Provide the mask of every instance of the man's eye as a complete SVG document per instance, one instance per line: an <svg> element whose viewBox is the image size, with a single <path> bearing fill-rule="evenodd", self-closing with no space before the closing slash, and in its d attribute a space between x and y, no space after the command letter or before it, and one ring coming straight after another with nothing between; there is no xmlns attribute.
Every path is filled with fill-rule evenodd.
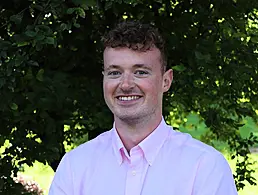
<svg viewBox="0 0 258 195"><path fill-rule="evenodd" d="M120 76L121 74L122 73L116 70L113 71L111 71L107 72L107 76L111 78L116 78Z"/></svg>
<svg viewBox="0 0 258 195"><path fill-rule="evenodd" d="M137 75L143 75L141 76L146 75L149 73L146 71L142 70L138 70L134 73Z"/></svg>
<svg viewBox="0 0 258 195"><path fill-rule="evenodd" d="M109 76L116 76L120 75L120 72L118 71L110 71L106 74Z"/></svg>

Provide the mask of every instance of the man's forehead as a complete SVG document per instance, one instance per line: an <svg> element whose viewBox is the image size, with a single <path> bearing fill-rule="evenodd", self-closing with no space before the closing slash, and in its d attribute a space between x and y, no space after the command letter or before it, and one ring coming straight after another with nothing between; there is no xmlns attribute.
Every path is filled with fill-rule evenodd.
<svg viewBox="0 0 258 195"><path fill-rule="evenodd" d="M136 60L140 61L134 64L144 64L143 62L149 60L151 60L160 59L161 55L159 49L155 48L149 49L151 50L143 51L134 50L127 48L105 48L103 56L104 57L104 61L106 60L111 61L116 59L121 60ZM141 61L142 60L142 63Z"/></svg>

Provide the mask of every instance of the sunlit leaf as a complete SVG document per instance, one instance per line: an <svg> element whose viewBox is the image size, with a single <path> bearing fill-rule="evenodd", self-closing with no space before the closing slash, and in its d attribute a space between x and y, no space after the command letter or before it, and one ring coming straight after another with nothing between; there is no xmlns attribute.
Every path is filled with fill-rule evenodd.
<svg viewBox="0 0 258 195"><path fill-rule="evenodd" d="M172 67L172 69L178 71L178 72L182 72L187 68L185 66L181 64L182 65L177 65Z"/></svg>

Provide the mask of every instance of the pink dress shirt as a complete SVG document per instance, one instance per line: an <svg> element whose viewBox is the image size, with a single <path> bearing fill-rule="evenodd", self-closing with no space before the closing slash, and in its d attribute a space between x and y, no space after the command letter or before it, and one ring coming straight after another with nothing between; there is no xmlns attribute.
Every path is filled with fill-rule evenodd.
<svg viewBox="0 0 258 195"><path fill-rule="evenodd" d="M50 188L49 195L237 195L235 184L229 165L223 156L213 148L197 140L193 139L190 135L175 131L162 120L160 125L145 139L131 150L129 155L119 137L115 128L100 135L96 138L86 143L67 153L63 158L59 165Z"/></svg>

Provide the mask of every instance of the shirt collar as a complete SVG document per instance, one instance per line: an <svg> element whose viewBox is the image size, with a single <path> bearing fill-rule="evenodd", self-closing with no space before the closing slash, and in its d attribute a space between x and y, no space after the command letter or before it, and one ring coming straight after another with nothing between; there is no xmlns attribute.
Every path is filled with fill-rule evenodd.
<svg viewBox="0 0 258 195"><path fill-rule="evenodd" d="M121 165L124 159L125 155L124 150L125 152L125 148L121 140L115 127L115 122L113 123L112 134L112 146L113 144L114 153L116 157L119 164L120 165Z"/></svg>
<svg viewBox="0 0 258 195"><path fill-rule="evenodd" d="M152 165L158 153L171 132L171 128L166 124L164 119L163 117L158 127L147 137L141 142L140 141L139 145L143 151L146 159L150 166Z"/></svg>
<svg viewBox="0 0 258 195"><path fill-rule="evenodd" d="M156 129L147 137L141 142L138 145L143 151L145 157L147 161L150 166L152 165L159 151L163 145L165 141L169 136L171 129L165 122L164 118L162 116L162 119L160 123ZM115 128L115 122L113 125L112 132L113 130L112 139L112 143L114 150L115 155L119 164L121 165L123 161L126 157L126 152L127 152Z"/></svg>

